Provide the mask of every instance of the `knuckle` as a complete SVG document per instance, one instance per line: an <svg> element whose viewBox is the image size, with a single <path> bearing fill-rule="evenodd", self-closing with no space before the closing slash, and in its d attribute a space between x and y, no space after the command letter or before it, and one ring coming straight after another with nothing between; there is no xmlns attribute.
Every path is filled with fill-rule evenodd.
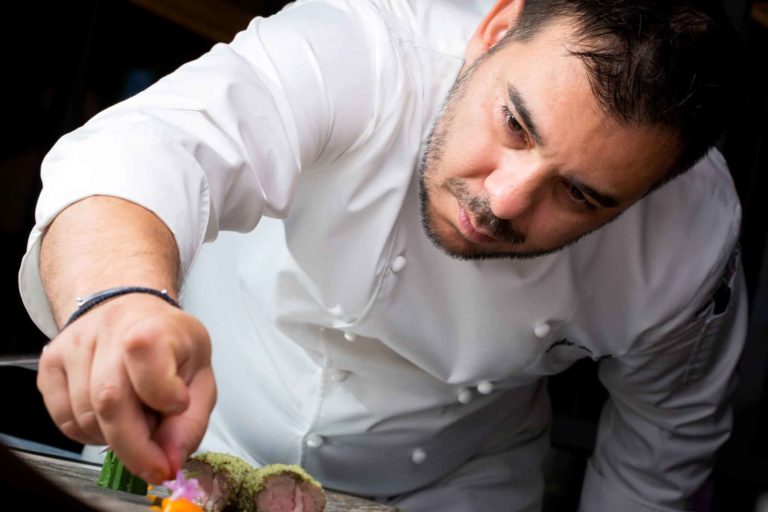
<svg viewBox="0 0 768 512"><path fill-rule="evenodd" d="M96 415L91 409L87 411L83 411L76 413L75 420L78 426L83 430L87 432L98 430L99 427Z"/></svg>
<svg viewBox="0 0 768 512"><path fill-rule="evenodd" d="M60 365L60 361L58 346L51 343L49 343L41 354L38 363L38 372L44 372L51 371Z"/></svg>
<svg viewBox="0 0 768 512"><path fill-rule="evenodd" d="M195 335L202 337L208 337L208 332L206 328L202 322L197 318L191 315L185 315L189 318L189 322Z"/></svg>
<svg viewBox="0 0 768 512"><path fill-rule="evenodd" d="M207 358L210 357L211 350L210 335L207 329L202 322L200 322L197 318L189 316L192 320L189 332L198 347L202 350L201 355Z"/></svg>
<svg viewBox="0 0 768 512"><path fill-rule="evenodd" d="M69 337L70 350L86 350L91 351L94 345L92 337L88 336L82 336L74 335Z"/></svg>
<svg viewBox="0 0 768 512"><path fill-rule="evenodd" d="M67 331L60 334L45 346L40 356L38 367L44 369L54 368L63 365L66 359L66 356L77 351L93 351L96 342L92 336L76 332L71 332Z"/></svg>
<svg viewBox="0 0 768 512"><path fill-rule="evenodd" d="M196 333L199 337L203 339L208 340L210 339L210 335L209 332L205 326L202 322L195 318L195 324L197 328L197 332Z"/></svg>
<svg viewBox="0 0 768 512"><path fill-rule="evenodd" d="M46 379L48 370L43 368L44 367L39 366L36 378L36 386L39 391L44 397L48 389L46 385L47 383Z"/></svg>
<svg viewBox="0 0 768 512"><path fill-rule="evenodd" d="M157 332L153 329L148 329L145 327L135 327L128 332L122 341L123 350L130 355L141 354L151 349L153 344L152 341L157 336Z"/></svg>
<svg viewBox="0 0 768 512"><path fill-rule="evenodd" d="M109 385L105 385L97 388L93 394L92 402L95 413L100 416L108 417L112 415L117 411L121 404L122 395L119 389L115 386Z"/></svg>
<svg viewBox="0 0 768 512"><path fill-rule="evenodd" d="M57 374L60 370L59 368L52 365L39 365L36 378L36 386L39 392L45 397L56 393L56 378Z"/></svg>
<svg viewBox="0 0 768 512"><path fill-rule="evenodd" d="M74 419L70 419L62 422L58 425L61 432L71 439L80 440L84 439L83 433L77 423Z"/></svg>

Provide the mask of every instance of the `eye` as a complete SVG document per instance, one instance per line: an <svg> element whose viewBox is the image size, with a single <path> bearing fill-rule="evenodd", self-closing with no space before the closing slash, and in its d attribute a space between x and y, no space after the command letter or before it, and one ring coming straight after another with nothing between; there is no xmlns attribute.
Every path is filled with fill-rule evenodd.
<svg viewBox="0 0 768 512"><path fill-rule="evenodd" d="M506 105L502 105L501 109L508 131L514 135L523 139L525 139L526 132L522 125L518 121Z"/></svg>
<svg viewBox="0 0 768 512"><path fill-rule="evenodd" d="M596 206L588 200L587 196L575 185L567 182L563 184L568 190L569 195L572 201L578 205L586 209L591 211L596 209Z"/></svg>

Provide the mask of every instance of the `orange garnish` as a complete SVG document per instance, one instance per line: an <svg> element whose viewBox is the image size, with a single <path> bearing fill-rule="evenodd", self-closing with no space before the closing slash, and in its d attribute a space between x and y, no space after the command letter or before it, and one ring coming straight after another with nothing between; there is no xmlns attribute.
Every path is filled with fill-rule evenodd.
<svg viewBox="0 0 768 512"><path fill-rule="evenodd" d="M175 500L171 500L168 498L162 499L162 507L161 512L204 512L202 507L193 503L187 499L181 498Z"/></svg>

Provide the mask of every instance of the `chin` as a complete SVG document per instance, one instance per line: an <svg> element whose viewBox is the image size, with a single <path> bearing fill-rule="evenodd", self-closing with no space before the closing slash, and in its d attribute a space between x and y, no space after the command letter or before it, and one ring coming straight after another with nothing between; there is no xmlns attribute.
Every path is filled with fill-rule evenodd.
<svg viewBox="0 0 768 512"><path fill-rule="evenodd" d="M549 255L559 251L563 248L562 247L547 249L534 249L530 250L520 249L499 249L495 250L482 248L470 242L466 242L466 244L453 244L445 243L439 239L430 237L433 243L447 255L455 259L466 261L491 260L505 259L509 260L532 259Z"/></svg>

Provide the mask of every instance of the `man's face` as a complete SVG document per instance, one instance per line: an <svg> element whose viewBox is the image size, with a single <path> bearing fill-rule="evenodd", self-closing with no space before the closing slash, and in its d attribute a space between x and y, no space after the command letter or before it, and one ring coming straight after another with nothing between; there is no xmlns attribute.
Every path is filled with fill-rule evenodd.
<svg viewBox="0 0 768 512"><path fill-rule="evenodd" d="M549 23L527 42L510 42L463 69L436 122L421 161L423 223L430 238L448 254L459 258L528 257L556 251L616 217L649 191L668 171L677 153L676 139L660 127L621 123L603 112L591 89L583 60L568 53L574 39L571 28L565 21Z"/></svg>

